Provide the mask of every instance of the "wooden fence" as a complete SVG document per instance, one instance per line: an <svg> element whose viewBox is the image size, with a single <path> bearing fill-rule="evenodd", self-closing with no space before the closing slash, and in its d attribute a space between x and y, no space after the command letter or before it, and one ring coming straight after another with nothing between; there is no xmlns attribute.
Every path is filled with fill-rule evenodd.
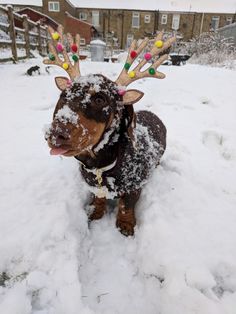
<svg viewBox="0 0 236 314"><path fill-rule="evenodd" d="M38 22L37 23L31 20L25 15L20 15L13 11L13 7L9 6L6 7L0 6L0 62L10 61L8 60L18 61L19 59L23 59L33 57L32 51L37 49L40 55L45 56L47 53L47 42L48 40L47 29ZM15 26L15 21L19 21L23 25L23 29ZM10 53L10 55L5 56Z"/></svg>

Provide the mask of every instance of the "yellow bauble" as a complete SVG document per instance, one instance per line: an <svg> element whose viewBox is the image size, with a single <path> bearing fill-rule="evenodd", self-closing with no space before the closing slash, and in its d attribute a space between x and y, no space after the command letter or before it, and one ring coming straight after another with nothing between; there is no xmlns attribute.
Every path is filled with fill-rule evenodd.
<svg viewBox="0 0 236 314"><path fill-rule="evenodd" d="M134 71L130 71L132 72L128 72L130 73L128 74L130 78L134 78L136 74L135 73Z"/></svg>
<svg viewBox="0 0 236 314"><path fill-rule="evenodd" d="M52 34L52 36L54 40L58 40L60 37L60 35L56 32Z"/></svg>
<svg viewBox="0 0 236 314"><path fill-rule="evenodd" d="M63 69L67 70L69 67L68 63L63 63L62 68L63 66Z"/></svg>
<svg viewBox="0 0 236 314"><path fill-rule="evenodd" d="M155 42L155 46L158 48L162 48L164 43L162 42L164 41L159 40Z"/></svg>

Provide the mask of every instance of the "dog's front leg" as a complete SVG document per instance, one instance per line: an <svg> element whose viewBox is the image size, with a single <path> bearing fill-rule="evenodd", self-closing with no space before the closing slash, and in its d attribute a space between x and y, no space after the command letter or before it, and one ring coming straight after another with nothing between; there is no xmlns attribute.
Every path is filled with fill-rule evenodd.
<svg viewBox="0 0 236 314"><path fill-rule="evenodd" d="M135 234L134 233L134 228L136 224L135 213L135 205L137 202L139 198L141 193L141 189L132 192L128 194L124 194L120 199L119 204L119 208L117 216L116 224L117 228L119 228L121 233L127 236Z"/></svg>
<svg viewBox="0 0 236 314"><path fill-rule="evenodd" d="M97 220L101 218L102 218L106 211L106 198L98 198L97 196L93 195L93 199L91 203L90 202L90 206L94 209L92 213L89 217L90 222L91 221L93 220Z"/></svg>

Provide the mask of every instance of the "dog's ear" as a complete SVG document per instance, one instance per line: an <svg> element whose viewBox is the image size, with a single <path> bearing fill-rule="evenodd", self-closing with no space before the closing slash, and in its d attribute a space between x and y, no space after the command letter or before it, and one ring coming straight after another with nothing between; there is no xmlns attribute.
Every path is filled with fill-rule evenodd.
<svg viewBox="0 0 236 314"><path fill-rule="evenodd" d="M55 80L55 82L57 86L59 89L59 90L63 91L70 86L70 80L68 78L64 77L56 77Z"/></svg>
<svg viewBox="0 0 236 314"><path fill-rule="evenodd" d="M126 92L123 96L123 104L126 105L131 105L139 101L144 95L144 93L140 91L135 89L133 89L126 91Z"/></svg>

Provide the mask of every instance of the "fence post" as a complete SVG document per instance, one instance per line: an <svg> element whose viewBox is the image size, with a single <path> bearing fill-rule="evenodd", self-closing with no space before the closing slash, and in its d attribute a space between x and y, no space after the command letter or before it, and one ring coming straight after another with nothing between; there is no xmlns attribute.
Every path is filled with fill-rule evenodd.
<svg viewBox="0 0 236 314"><path fill-rule="evenodd" d="M24 31L25 43L26 57L29 58L30 58L30 44L29 29L29 25L27 15L22 15L23 19L23 25L25 32Z"/></svg>
<svg viewBox="0 0 236 314"><path fill-rule="evenodd" d="M11 5L7 6L8 13L9 29L10 36L11 40L11 44L12 56L15 61L18 61L17 51L16 40L15 25L14 20L13 9Z"/></svg>
<svg viewBox="0 0 236 314"><path fill-rule="evenodd" d="M38 50L40 55L43 55L42 46L41 30L41 26L39 21L37 22L38 34Z"/></svg>

